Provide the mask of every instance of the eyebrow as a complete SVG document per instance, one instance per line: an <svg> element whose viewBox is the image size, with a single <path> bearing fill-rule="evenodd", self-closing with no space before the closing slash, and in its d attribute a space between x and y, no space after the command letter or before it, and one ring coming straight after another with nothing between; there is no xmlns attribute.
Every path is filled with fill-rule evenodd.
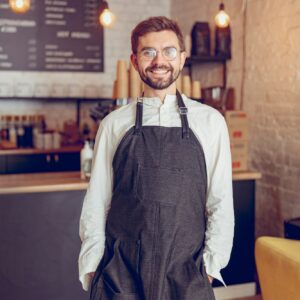
<svg viewBox="0 0 300 300"><path fill-rule="evenodd" d="M143 47L141 50L141 51L146 50L153 49L158 50L154 47ZM177 47L173 45L170 45L165 47L162 49L171 48L176 48L177 50Z"/></svg>
<svg viewBox="0 0 300 300"><path fill-rule="evenodd" d="M143 47L141 50L141 51L146 50L153 49L157 50L153 47Z"/></svg>

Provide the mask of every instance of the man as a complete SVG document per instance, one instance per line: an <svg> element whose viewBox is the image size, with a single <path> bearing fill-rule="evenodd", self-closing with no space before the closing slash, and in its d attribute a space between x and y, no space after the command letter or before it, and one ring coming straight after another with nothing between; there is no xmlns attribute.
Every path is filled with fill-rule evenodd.
<svg viewBox="0 0 300 300"><path fill-rule="evenodd" d="M144 91L141 98L111 113L101 122L95 144L92 175L82 209L80 228L82 247L79 259L79 272L82 285L87 291L91 279L91 299L182 300L214 299L211 285L212 277L222 281L220 270L227 265L232 247L234 220L233 214L231 160L227 128L223 117L214 109L189 99L176 91L175 81L183 68L186 57L182 33L175 22L165 17L153 17L142 22L133 30L131 39L132 47L131 60L144 83Z"/></svg>

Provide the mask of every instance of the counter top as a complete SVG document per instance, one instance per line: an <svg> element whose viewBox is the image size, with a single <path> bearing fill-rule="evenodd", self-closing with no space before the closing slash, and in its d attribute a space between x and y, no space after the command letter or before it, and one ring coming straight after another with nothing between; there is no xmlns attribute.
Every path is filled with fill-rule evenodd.
<svg viewBox="0 0 300 300"><path fill-rule="evenodd" d="M52 149L39 149L33 148L9 149L0 149L0 156L3 155L3 156L8 155L20 155L39 154L45 154L56 153L75 152L80 152L81 148L82 150L82 145L76 145L74 146L65 146L60 148Z"/></svg>
<svg viewBox="0 0 300 300"><path fill-rule="evenodd" d="M24 193L47 192L67 191L74 190L83 190L87 189L88 181L80 179L80 172L52 172L50 173L40 173L20 174L0 175L0 194L13 194Z"/></svg>
<svg viewBox="0 0 300 300"><path fill-rule="evenodd" d="M55 172L51 173L38 173L22 174L0 175L0 194L15 194L24 193L47 192L67 191L74 190L86 190L88 186L88 180L82 180L80 177L80 172ZM261 174L257 172L248 171L246 172L239 172L233 173L233 181L242 180L255 180L261 178Z"/></svg>
<svg viewBox="0 0 300 300"><path fill-rule="evenodd" d="M233 172L233 179L234 181L245 180L254 180L261 179L262 176L261 173L252 171L248 170L250 171L247 171Z"/></svg>

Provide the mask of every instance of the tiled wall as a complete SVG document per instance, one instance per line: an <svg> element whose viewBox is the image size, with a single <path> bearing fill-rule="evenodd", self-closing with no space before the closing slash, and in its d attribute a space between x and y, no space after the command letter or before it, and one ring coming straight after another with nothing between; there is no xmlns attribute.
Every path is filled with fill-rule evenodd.
<svg viewBox="0 0 300 300"><path fill-rule="evenodd" d="M299 15L300 7L300 1L248 0L229 0L224 2L226 8L232 19L231 25L232 33L232 53L233 59L228 64L228 86L235 86L237 98L237 108L242 108L246 110L250 119L250 165L252 169L261 172L263 177L257 183L256 214L257 218L256 231L257 235L283 235L283 220L300 216L300 141L299 137L300 119L300 23ZM186 2L179 0L172 0L171 11L171 16L176 17L187 35L195 21L209 21L213 28L213 18L217 9L218 1L203 0L199 1L194 0ZM199 66L193 76L199 76L204 85L213 85L219 73L211 72L211 66ZM245 31L246 36L245 53L243 53L243 23L245 19L246 26ZM242 81L244 77L244 96L242 100ZM243 55L245 55L245 71L243 74Z"/></svg>

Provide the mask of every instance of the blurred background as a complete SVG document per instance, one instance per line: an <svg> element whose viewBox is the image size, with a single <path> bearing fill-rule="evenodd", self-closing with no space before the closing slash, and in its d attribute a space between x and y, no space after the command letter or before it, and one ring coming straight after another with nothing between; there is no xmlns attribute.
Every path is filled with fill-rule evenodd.
<svg viewBox="0 0 300 300"><path fill-rule="evenodd" d="M183 31L188 58L181 76L177 81L177 88L188 97L218 109L224 116L228 126L232 151L234 200L236 216L236 230L232 257L228 266L222 273L229 287L225 288L218 282L213 282L216 299L239 299L246 296L252 299L300 299L299 285L299 242L289 245L290 239L299 240L300 194L300 141L299 137L300 119L300 2L296 0L229 0L225 1L211 0L109 0L58 1L50 0L0 0L0 217L0 299L88 299L88 294L82 291L78 279L77 262L80 246L78 231L79 216L90 173L94 142L99 123L111 111L134 100L140 95L143 88L138 75L130 64L130 34L135 25L146 17L164 15L177 20ZM276 264L278 257L274 260L268 249L279 251L288 262L292 254L293 265ZM274 239L262 240L255 253L255 240L263 235ZM289 279L279 274L284 270L292 270Z"/></svg>

